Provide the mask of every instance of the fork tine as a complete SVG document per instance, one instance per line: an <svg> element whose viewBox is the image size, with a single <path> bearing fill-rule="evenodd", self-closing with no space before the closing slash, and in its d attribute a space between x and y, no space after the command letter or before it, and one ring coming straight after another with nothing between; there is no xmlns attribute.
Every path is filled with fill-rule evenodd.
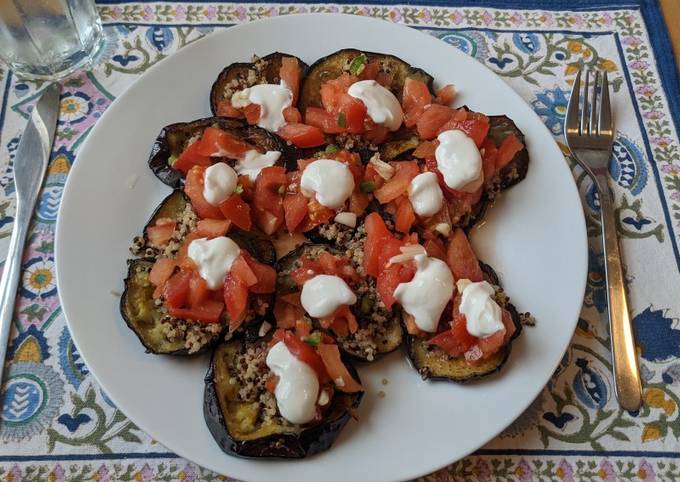
<svg viewBox="0 0 680 482"><path fill-rule="evenodd" d="M586 70L584 86L583 100L581 114L580 127L581 135L588 135L589 133L588 127L589 105L589 83L590 71Z"/></svg>
<svg viewBox="0 0 680 482"><path fill-rule="evenodd" d="M601 95L600 110L598 124L598 129L600 133L611 135L613 134L613 125L609 95L608 80L606 70L603 74L603 78Z"/></svg>
<svg viewBox="0 0 680 482"><path fill-rule="evenodd" d="M579 135L579 108L581 71L579 70L576 75L568 103L568 107L566 117L566 133Z"/></svg>
<svg viewBox="0 0 680 482"><path fill-rule="evenodd" d="M592 101L590 107L590 115L589 130L591 135L599 134L599 129L597 129L597 124L598 110L597 106L598 92L598 86L600 78L599 71L595 71L595 76L593 86L592 97Z"/></svg>

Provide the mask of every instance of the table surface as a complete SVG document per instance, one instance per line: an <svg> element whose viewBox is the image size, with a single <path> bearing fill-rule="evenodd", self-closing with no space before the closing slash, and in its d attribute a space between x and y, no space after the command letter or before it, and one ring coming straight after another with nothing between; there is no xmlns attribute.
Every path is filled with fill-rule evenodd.
<svg viewBox="0 0 680 482"><path fill-rule="evenodd" d="M670 35L676 61L676 64L680 66L680 0L660 0L662 9Z"/></svg>

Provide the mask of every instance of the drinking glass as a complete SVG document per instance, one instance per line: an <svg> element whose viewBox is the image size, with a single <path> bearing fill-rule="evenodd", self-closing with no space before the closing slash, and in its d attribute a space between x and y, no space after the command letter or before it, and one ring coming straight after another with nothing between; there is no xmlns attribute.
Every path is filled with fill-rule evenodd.
<svg viewBox="0 0 680 482"><path fill-rule="evenodd" d="M4 61L16 74L23 78L53 80L61 78L77 70L91 67L93 59L101 46L103 40L101 23L93 0L0 0L0 60Z"/></svg>

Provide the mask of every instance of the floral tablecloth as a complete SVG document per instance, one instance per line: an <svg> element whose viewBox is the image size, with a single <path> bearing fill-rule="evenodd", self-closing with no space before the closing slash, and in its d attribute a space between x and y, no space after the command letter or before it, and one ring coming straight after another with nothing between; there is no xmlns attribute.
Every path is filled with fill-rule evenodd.
<svg viewBox="0 0 680 482"><path fill-rule="evenodd" d="M225 480L221 477L175 455L137 428L104 394L78 355L62 315L56 289L53 257L55 221L65 179L87 134L107 107L145 70L194 40L232 25L272 16L305 12L342 12L377 17L418 28L465 52L492 69L531 104L565 152L563 128L568 92L578 68L586 66L607 70L613 85L617 132L610 172L615 188L617 225L621 238L644 383L644 408L635 414L619 409L613 392L599 231L598 202L589 179L577 167L572 170L581 194L590 240L587 290L576 334L563 361L543 392L511 427L473 455L427 477L432 480L680 480L680 252L680 164L678 134L680 115L680 84L658 5L651 0L583 1L491 0L487 2L422 0L399 6L350 4L174 2L124 3L108 0L98 5L107 35L99 66L92 72L77 74L64 81L58 130L49 170L29 239L13 329L9 373L2 392L4 402L0 419L0 479L8 481L76 481ZM14 213L13 158L30 109L44 84L22 81L0 67L0 259L4 259Z"/></svg>

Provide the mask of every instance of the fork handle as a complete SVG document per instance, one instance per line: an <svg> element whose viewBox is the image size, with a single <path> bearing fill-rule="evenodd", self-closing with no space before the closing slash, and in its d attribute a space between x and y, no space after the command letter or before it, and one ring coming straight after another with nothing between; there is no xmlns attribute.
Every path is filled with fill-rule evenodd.
<svg viewBox="0 0 680 482"><path fill-rule="evenodd" d="M602 232L604 243L604 254L611 346L613 357L613 369L617 398L620 404L625 410L632 411L638 410L642 403L642 390L632 323L630 317L624 283L624 278L617 235L612 198L609 188L607 178L603 176L597 176L602 224Z"/></svg>

